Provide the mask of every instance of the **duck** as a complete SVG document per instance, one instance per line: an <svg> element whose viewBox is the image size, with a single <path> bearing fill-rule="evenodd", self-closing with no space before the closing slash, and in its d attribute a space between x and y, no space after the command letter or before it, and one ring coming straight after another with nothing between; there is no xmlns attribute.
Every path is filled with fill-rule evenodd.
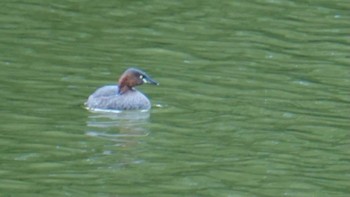
<svg viewBox="0 0 350 197"><path fill-rule="evenodd" d="M132 110L147 110L151 109L151 103L149 99L142 92L138 91L135 87L141 85L145 83L153 85L159 85L159 83L151 78L151 77L141 70L136 68L127 68L122 74L119 79L118 84L112 85L108 85L98 88L95 92L90 95L85 103L86 107L91 110L115 110L119 111Z"/></svg>

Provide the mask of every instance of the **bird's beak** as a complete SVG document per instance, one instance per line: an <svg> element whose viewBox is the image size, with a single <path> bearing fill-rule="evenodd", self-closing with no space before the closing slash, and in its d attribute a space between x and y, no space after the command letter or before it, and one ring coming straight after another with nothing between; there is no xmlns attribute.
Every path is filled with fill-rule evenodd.
<svg viewBox="0 0 350 197"><path fill-rule="evenodd" d="M159 83L148 76L144 76L142 80L143 80L144 83L146 83L154 85L159 85Z"/></svg>

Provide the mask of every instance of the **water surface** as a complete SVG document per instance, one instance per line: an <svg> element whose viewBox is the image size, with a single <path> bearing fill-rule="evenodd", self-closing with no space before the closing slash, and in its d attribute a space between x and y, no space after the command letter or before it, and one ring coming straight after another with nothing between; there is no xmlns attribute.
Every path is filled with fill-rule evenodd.
<svg viewBox="0 0 350 197"><path fill-rule="evenodd" d="M104 1L99 3L75 1L37 1L2 2L0 20L0 70L0 106L2 123L0 127L0 193L4 196L246 196L347 196L350 192L350 137L349 132L350 98L349 41L350 23L349 5L347 1L227 1L215 2L193 1ZM89 94L102 85L116 83L119 75L128 67L136 65L162 84L157 87L144 85L138 88L149 96L153 104L152 110L146 113L134 112L117 114L89 112L82 106Z"/></svg>

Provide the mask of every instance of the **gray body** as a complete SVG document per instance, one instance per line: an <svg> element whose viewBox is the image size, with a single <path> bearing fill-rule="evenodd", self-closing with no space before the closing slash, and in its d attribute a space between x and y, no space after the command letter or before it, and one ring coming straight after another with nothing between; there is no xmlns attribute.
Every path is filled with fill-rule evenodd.
<svg viewBox="0 0 350 197"><path fill-rule="evenodd" d="M118 94L119 89L118 85L107 85L109 86L104 86L98 89L90 96L85 104L88 108L92 109L119 110L147 110L151 108L151 104L149 100L145 95L134 88L122 94Z"/></svg>

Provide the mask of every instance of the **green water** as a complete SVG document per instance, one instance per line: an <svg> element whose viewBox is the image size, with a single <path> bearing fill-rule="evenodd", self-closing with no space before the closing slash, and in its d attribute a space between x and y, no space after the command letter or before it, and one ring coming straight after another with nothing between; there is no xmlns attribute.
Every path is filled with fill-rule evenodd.
<svg viewBox="0 0 350 197"><path fill-rule="evenodd" d="M165 196L262 197L278 196L297 197L343 197L350 195L350 36L350 3L346 0L283 1L279 0L247 1L85 1L68 0L60 1L1 1L0 13L0 196ZM123 70L135 64L161 83L158 87L145 85L138 88L150 97L153 109L147 113L134 112L118 114L92 113L83 108L83 103L94 90L102 85L115 83Z"/></svg>

